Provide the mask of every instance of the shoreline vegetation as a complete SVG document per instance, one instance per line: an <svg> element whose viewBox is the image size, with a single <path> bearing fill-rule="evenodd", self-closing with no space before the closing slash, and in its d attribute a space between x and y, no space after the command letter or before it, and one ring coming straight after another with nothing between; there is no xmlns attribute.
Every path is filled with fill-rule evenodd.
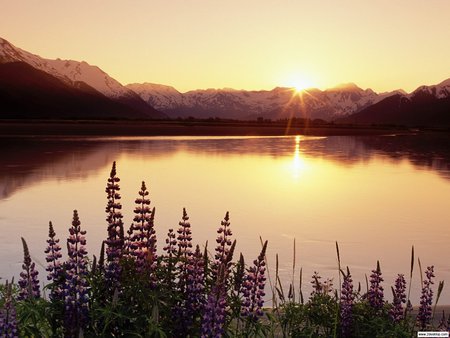
<svg viewBox="0 0 450 338"><path fill-rule="evenodd" d="M298 119L274 121L266 120L241 121L214 119L188 119L164 120L39 120L0 120L0 135L7 136L24 136L28 135L53 136L273 136L296 135L327 136L358 135L410 134L419 132L448 132L448 129L416 128L402 126L380 125L350 125L329 123L324 121Z"/></svg>
<svg viewBox="0 0 450 338"><path fill-rule="evenodd" d="M406 276L399 274L394 281L385 281L379 261L367 276L365 285L353 282L351 268L341 265L339 246L336 242L338 280L326 279L315 271L310 279L298 271L295 260L295 240L291 282L287 290L283 288L285 281L280 280L277 255L274 275L270 274L267 266L266 249L269 244L261 238L261 253L250 261L235 252L236 245L228 211L219 225L215 243L194 244L188 214L184 207L177 229L170 229L163 241L155 223L155 208L151 203L147 187L143 181L135 200L134 217L129 228L125 226L121 203L120 182L114 161L106 186L106 239L102 242L99 256L90 254L85 250L88 236L75 209L66 241L59 241L67 235L55 233L52 223L49 223L46 253L48 283L42 290L41 282L44 278L36 269L25 239L22 238L24 256L22 270L17 284L7 281L0 286L0 337L7 337L274 337L415 337L418 331L450 331L450 317L445 308L437 307L445 283L435 281L434 266L422 267L412 247L410 273ZM410 290L417 260L420 273L422 290L420 300L410 300ZM304 283L310 283L312 291L309 295L304 292ZM272 308L263 307L265 300L271 300ZM388 292L392 292L392 301L385 300ZM418 309L413 309L412 302L420 302Z"/></svg>

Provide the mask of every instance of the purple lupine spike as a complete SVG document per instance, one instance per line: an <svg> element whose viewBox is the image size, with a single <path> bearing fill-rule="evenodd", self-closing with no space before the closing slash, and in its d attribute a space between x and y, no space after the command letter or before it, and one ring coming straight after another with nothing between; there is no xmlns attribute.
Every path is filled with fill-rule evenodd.
<svg viewBox="0 0 450 338"><path fill-rule="evenodd" d="M175 334L177 336L189 336L189 331L196 318L199 318L204 308L206 300L204 292L205 288L204 284L205 280L204 275L204 259L199 246L197 245L195 250L186 266L184 291L183 289L182 294L183 296L175 308L175 314L178 318L177 328ZM179 284L179 289L181 289L180 282Z"/></svg>
<svg viewBox="0 0 450 338"><path fill-rule="evenodd" d="M216 282L208 296L202 320L201 333L201 337L210 337L219 338L223 336L226 316L226 308L227 304L226 299L226 289L225 282L226 278L225 273L225 266L223 263L219 268Z"/></svg>
<svg viewBox="0 0 450 338"><path fill-rule="evenodd" d="M181 292L184 293L186 288L187 281L189 273L187 268L190 262L192 255L192 233L190 227L189 218L185 208L183 208L183 212L182 219L179 223L179 228L177 231L178 235L177 237L178 251L179 261L177 266L179 274L179 281L178 286Z"/></svg>
<svg viewBox="0 0 450 338"><path fill-rule="evenodd" d="M65 313L65 327L69 336L77 336L85 327L87 323L88 313L88 283L86 278L87 274L87 265L86 236L86 231L81 230L80 222L77 211L74 209L72 225L69 229L69 236L67 240L68 248L68 260L66 264L66 278L64 291Z"/></svg>
<svg viewBox="0 0 450 338"><path fill-rule="evenodd" d="M229 215L227 211L223 221L221 221L221 225L217 231L218 235L216 239L217 245L215 249L216 254L215 255L215 270L217 271L218 267L225 262L228 256L232 243L231 238L232 232L230 228Z"/></svg>
<svg viewBox="0 0 450 338"><path fill-rule="evenodd" d="M179 253L181 259L187 262L192 255L192 233L190 228L191 226L189 222L188 223L189 218L185 208L183 208L183 214L182 219L179 223L179 228L177 231L178 235L177 240Z"/></svg>
<svg viewBox="0 0 450 338"><path fill-rule="evenodd" d="M149 275L153 285L156 285L157 279L154 273L157 268L158 259L157 250L157 240L155 228L154 223L155 211L155 207L153 207L150 213L150 217L149 221L145 223L143 230L143 240L142 247L144 263L143 262L144 267L148 270Z"/></svg>
<svg viewBox="0 0 450 338"><path fill-rule="evenodd" d="M163 247L163 249L166 253L164 257L164 266L166 269L165 281L169 288L171 288L174 280L175 280L175 260L177 252L177 243L176 236L173 229L169 229L166 240L166 246Z"/></svg>
<svg viewBox="0 0 450 338"><path fill-rule="evenodd" d="M0 310L0 337L10 338L14 338L18 337L17 321L16 316L16 310L12 300L13 300L12 291L12 286L13 282L9 284L6 280L4 302L3 306Z"/></svg>
<svg viewBox="0 0 450 338"><path fill-rule="evenodd" d="M179 223L177 242L178 249L177 254L178 258L175 267L177 271L178 280L177 287L181 295L184 295L178 301L177 305L175 307L175 314L178 319L176 334L178 336L187 336L191 320L191 315L187 310L187 304L186 304L188 295L186 292L189 275L188 267L192 256L192 239L189 218L185 208L183 208L183 213L181 221Z"/></svg>
<svg viewBox="0 0 450 338"><path fill-rule="evenodd" d="M377 266L376 270L372 270L372 273L370 277L370 288L368 294L368 299L369 303L374 310L379 310L383 307L384 301L384 290L380 283L384 281L381 275L382 275L380 267L379 261L377 261Z"/></svg>
<svg viewBox="0 0 450 338"><path fill-rule="evenodd" d="M40 290L38 276L38 272L35 268L35 264L36 263L32 262L27 244L24 238L21 238L24 252L24 262L22 266L23 270L20 274L20 279L18 283L20 287L19 295L18 300L32 299L40 297Z"/></svg>
<svg viewBox="0 0 450 338"><path fill-rule="evenodd" d="M225 288L227 288L227 278L230 272L231 264L233 253L236 243L236 241L231 241L232 232L230 228L229 216L229 212L227 211L225 216L221 223L221 224L217 231L218 235L216 239L217 245L215 249L215 259L211 266L211 271L213 280L218 280L218 271L222 265L224 269L224 276L226 277L223 282L225 283Z"/></svg>
<svg viewBox="0 0 450 338"><path fill-rule="evenodd" d="M163 247L163 249L166 253L166 256L172 258L176 255L177 251L177 243L176 236L173 230L174 229L169 229L166 240L166 246Z"/></svg>
<svg viewBox="0 0 450 338"><path fill-rule="evenodd" d="M228 253L218 267L215 277L215 282L207 298L202 322L201 337L220 337L223 335L226 316L227 298L227 284L230 271L230 267L236 244L236 239L226 251Z"/></svg>
<svg viewBox="0 0 450 338"><path fill-rule="evenodd" d="M188 277L186 289L187 296L186 307L190 313L200 313L203 308L205 303L204 292L204 260L198 244L190 260L187 268L188 272Z"/></svg>
<svg viewBox="0 0 450 338"><path fill-rule="evenodd" d="M432 311L433 293L432 286L434 283L433 278L435 277L434 272L434 266L428 266L425 272L426 277L424 281L423 281L421 297L419 311L417 317L417 321L420 329L423 330L427 329L431 325Z"/></svg>
<svg viewBox="0 0 450 338"><path fill-rule="evenodd" d="M234 279L234 290L238 296L241 291L242 285L244 281L245 275L245 265L244 256L240 252L240 257L238 262L237 265L235 274Z"/></svg>
<svg viewBox="0 0 450 338"><path fill-rule="evenodd" d="M406 281L403 274L398 274L398 275L395 281L395 285L392 290L393 294L393 305L389 312L389 314L394 323L398 323L404 319L404 310L402 305L406 303Z"/></svg>
<svg viewBox="0 0 450 338"><path fill-rule="evenodd" d="M150 271L150 275L155 270L157 258L156 249L156 233L154 227L154 220L155 208L150 209L150 201L148 198L149 192L147 189L144 181L142 181L141 189L139 192L139 196L135 201L136 206L134 210L135 215L132 226L132 233L130 236L130 249L131 255L135 257L136 261L137 270L142 271L146 266Z"/></svg>
<svg viewBox="0 0 450 338"><path fill-rule="evenodd" d="M353 310L355 295L353 291L353 281L350 272L349 268L347 266L347 275L344 274L341 291L340 308L340 314L342 335L345 337L351 336L351 330L353 318L352 314Z"/></svg>
<svg viewBox="0 0 450 338"><path fill-rule="evenodd" d="M124 231L122 218L123 217L120 211L122 207L120 201L121 197L119 193L120 189L118 182L121 180L116 175L116 163L114 160L108 182L105 190L107 194L107 203L106 210L107 216L106 220L108 224L108 236L105 242L106 244L106 252L108 264L106 268L106 273L105 275L107 284L111 289L115 289L118 285L121 270L119 262L123 252L124 240Z"/></svg>
<svg viewBox="0 0 450 338"><path fill-rule="evenodd" d="M61 281L63 277L63 271L60 259L62 256L61 252L61 248L59 244L59 239L56 238L56 234L53 227L52 222L49 222L49 237L47 240L48 245L44 252L46 253L46 260L48 264L46 270L48 273L47 280L52 281L53 285L50 294L50 300L56 300L60 299L62 294Z"/></svg>
<svg viewBox="0 0 450 338"><path fill-rule="evenodd" d="M132 243L132 239L134 227L134 224L132 223L129 228L126 232L124 239L124 242L122 252L122 256L129 257L133 257L133 251L135 250L134 243Z"/></svg>
<svg viewBox="0 0 450 338"><path fill-rule="evenodd" d="M135 200L135 202L137 205L134 211L136 215L133 221L140 223L142 232L140 237L147 240L147 248L156 249L156 236L154 226L154 219L155 207L150 211L150 205L151 201L147 197L149 193L143 180L141 188L139 192L140 197Z"/></svg>
<svg viewBox="0 0 450 338"><path fill-rule="evenodd" d="M266 278L265 275L266 268L265 257L268 241L265 241L260 254L257 259L253 261L254 265L252 267L248 268L242 288L242 292L244 299L242 306L242 315L248 318L252 321L256 321L263 313L262 309L264 302L263 298L265 295L264 291Z"/></svg>

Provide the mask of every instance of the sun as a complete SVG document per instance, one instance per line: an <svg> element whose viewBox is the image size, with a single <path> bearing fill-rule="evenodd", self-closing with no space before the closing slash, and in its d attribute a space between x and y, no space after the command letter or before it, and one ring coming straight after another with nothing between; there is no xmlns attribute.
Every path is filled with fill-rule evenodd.
<svg viewBox="0 0 450 338"><path fill-rule="evenodd" d="M302 84L297 84L292 88L294 88L296 92L301 92L308 88L309 87Z"/></svg>
<svg viewBox="0 0 450 338"><path fill-rule="evenodd" d="M299 93L314 87L314 83L307 78L305 77L295 76L297 77L293 77L285 82L287 86L294 89L296 93Z"/></svg>

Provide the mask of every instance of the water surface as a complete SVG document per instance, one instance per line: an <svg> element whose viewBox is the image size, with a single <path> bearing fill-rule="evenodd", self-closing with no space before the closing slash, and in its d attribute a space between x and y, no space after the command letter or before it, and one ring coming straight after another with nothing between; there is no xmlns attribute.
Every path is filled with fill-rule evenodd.
<svg viewBox="0 0 450 338"><path fill-rule="evenodd" d="M365 289L365 277L380 259L387 294L397 273L409 274L411 245L415 246L416 256L420 257L423 266L434 265L437 279L450 282L449 248L450 238L450 144L448 136L442 135L390 135L363 137L172 137L56 138L36 137L0 139L0 255L0 276L5 279L19 274L22 257L20 236L27 238L33 258L43 266L45 262L44 250L48 223L51 219L59 237L66 237L73 210L77 208L83 226L87 231L89 253L98 255L99 245L106 235L105 208L106 199L105 188L112 162L116 160L121 189L125 225L129 226L133 216L133 204L142 180L146 181L152 202L156 209L156 224L160 249L169 228L177 228L184 206L189 214L195 243L203 245L208 240L212 251L217 228L226 211L230 212L231 224L237 243L237 252L243 252L248 262L256 257L260 248L260 238L269 240L268 262L273 268L275 253L279 254L281 272L284 280L291 280L293 239L297 239L296 265L303 268L305 293L308 293L310 277L315 270L325 277L334 277L337 285L335 241L339 241L342 264L350 267L356 281L360 281ZM413 283L415 287L413 302L418 303L419 274L416 266ZM447 286L442 296L443 302L450 304L450 291ZM45 272L41 267L41 281Z"/></svg>

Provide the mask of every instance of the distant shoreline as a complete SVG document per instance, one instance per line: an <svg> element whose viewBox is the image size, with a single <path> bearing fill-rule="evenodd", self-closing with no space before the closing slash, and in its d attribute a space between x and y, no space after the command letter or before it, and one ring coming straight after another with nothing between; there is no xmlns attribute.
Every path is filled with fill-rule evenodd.
<svg viewBox="0 0 450 338"><path fill-rule="evenodd" d="M402 127L370 126L352 126L333 124L320 125L296 124L289 125L285 122L229 121L175 120L167 121L134 121L128 120L124 121L116 120L107 121L87 120L34 120L30 121L14 120L0 120L0 136L7 136L273 136L296 135L327 136L353 135L411 134L418 131Z"/></svg>

